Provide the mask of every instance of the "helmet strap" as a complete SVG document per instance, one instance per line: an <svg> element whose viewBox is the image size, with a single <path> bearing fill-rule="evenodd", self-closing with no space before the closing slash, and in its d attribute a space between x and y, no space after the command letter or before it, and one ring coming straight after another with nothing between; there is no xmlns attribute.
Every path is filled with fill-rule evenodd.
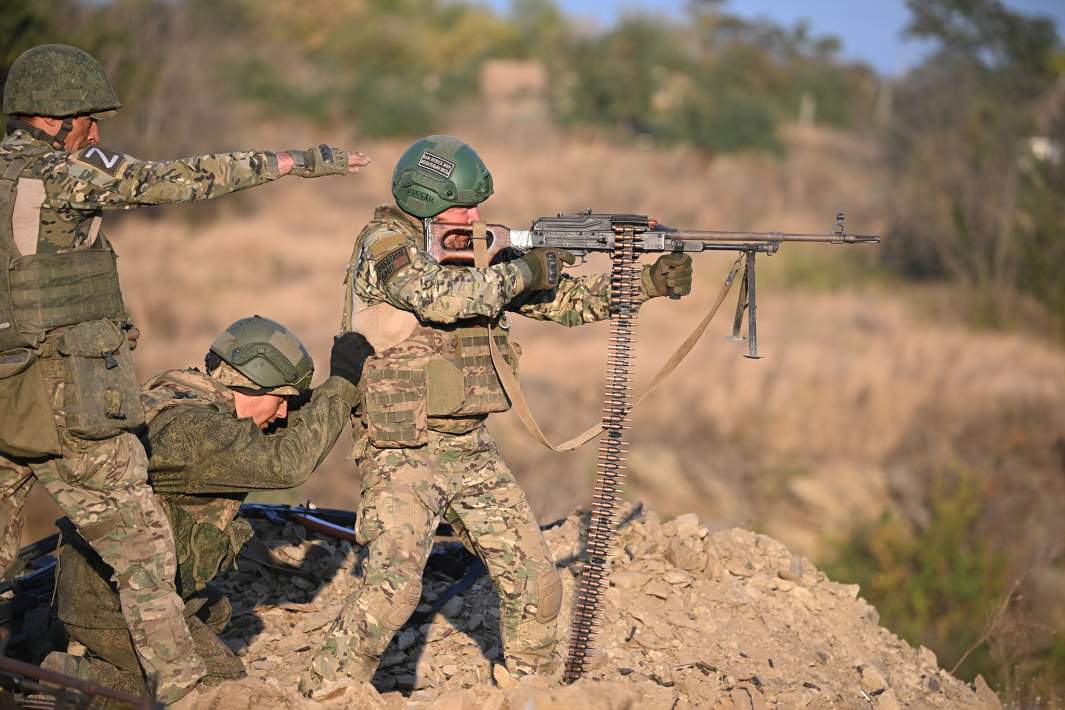
<svg viewBox="0 0 1065 710"><path fill-rule="evenodd" d="M73 128L73 119L69 117L64 118L59 132L55 135L50 135L37 126L21 120L13 118L9 118L6 125L5 133L9 134L16 130L23 130L39 140L49 143L52 147L61 150L65 149L64 140Z"/></svg>
<svg viewBox="0 0 1065 710"><path fill-rule="evenodd" d="M54 137L53 145L58 148L61 149L65 148L65 139L73 129L73 117L65 117L61 125L60 129Z"/></svg>

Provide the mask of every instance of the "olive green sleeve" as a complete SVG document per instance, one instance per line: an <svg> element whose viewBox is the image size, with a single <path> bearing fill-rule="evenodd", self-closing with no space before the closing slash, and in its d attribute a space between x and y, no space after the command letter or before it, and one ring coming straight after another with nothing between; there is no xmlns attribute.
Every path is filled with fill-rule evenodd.
<svg viewBox="0 0 1065 710"><path fill-rule="evenodd" d="M265 434L249 419L238 419L205 407L188 407L156 427L155 421L149 428L149 474L156 493L186 493L190 494L231 493L292 488L304 482L330 451L347 421L359 390L343 378L331 377L315 390L310 400L298 410L289 415L287 425L273 434Z"/></svg>
<svg viewBox="0 0 1065 710"><path fill-rule="evenodd" d="M263 151L249 151L208 155L165 161L142 161L96 145L71 154L64 160L55 164L46 180L48 198L54 208L87 209L123 209L146 205L192 202L216 197L262 184L279 177L276 154Z"/></svg>
<svg viewBox="0 0 1065 710"><path fill-rule="evenodd" d="M357 285L363 298L382 300L399 309L414 313L423 321L433 323L449 323L473 317L497 317L511 300L523 291L531 276L527 268L516 262L506 262L481 270L471 267L438 264L408 240L401 244L397 238L392 249L385 240L382 248L376 248L383 240L366 245L357 276Z"/></svg>

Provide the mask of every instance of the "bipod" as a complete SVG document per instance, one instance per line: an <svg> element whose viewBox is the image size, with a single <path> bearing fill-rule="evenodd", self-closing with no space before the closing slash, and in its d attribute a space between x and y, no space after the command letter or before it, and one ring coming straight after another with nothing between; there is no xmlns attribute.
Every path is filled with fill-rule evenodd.
<svg viewBox="0 0 1065 710"><path fill-rule="evenodd" d="M744 266L741 285L739 291L731 336L725 339L732 341L741 341L745 339L741 334L744 314L747 314L747 334L746 338L748 347L744 357L751 359L762 359L758 352L757 329L756 270L756 256L758 252L774 253L775 249L766 249L764 245L746 245L742 250L744 258Z"/></svg>

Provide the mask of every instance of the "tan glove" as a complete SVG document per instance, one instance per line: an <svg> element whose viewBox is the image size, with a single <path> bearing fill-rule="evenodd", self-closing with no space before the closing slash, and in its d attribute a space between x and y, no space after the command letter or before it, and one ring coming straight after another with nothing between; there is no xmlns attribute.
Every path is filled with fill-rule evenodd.
<svg viewBox="0 0 1065 710"><path fill-rule="evenodd" d="M666 296L675 299L690 294L692 282L692 260L690 255L671 253L659 257L653 264L644 267L641 281L644 289L649 297Z"/></svg>
<svg viewBox="0 0 1065 710"><path fill-rule="evenodd" d="M531 250L520 258L532 273L531 281L526 285L526 290L546 290L556 288L561 278L563 265L570 265L576 262L576 257L568 251L556 248L540 247Z"/></svg>
<svg viewBox="0 0 1065 710"><path fill-rule="evenodd" d="M316 147L305 150L292 150L286 151L292 156L294 163L290 174L308 178L342 174L348 174L348 151L343 149L322 144Z"/></svg>

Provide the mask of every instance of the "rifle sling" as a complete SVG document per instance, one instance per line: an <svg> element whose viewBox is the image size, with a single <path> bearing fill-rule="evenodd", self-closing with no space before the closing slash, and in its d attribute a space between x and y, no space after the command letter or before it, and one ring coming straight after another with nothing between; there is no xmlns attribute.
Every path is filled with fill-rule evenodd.
<svg viewBox="0 0 1065 710"><path fill-rule="evenodd" d="M516 413L530 435L544 446L556 452L564 452L577 449L600 435L603 430L602 423L597 423L580 434L558 445L551 444L543 433L526 401L518 380L500 352L493 336L493 326L491 320L486 327L491 355L495 369ZM652 394L657 388L682 362L702 337L727 295L739 270L741 258L736 258L710 309L696 327L662 366L652 379L647 389L635 402L630 410L634 409ZM484 270L489 264L485 222L474 222L473 227L473 246L476 268Z"/></svg>

